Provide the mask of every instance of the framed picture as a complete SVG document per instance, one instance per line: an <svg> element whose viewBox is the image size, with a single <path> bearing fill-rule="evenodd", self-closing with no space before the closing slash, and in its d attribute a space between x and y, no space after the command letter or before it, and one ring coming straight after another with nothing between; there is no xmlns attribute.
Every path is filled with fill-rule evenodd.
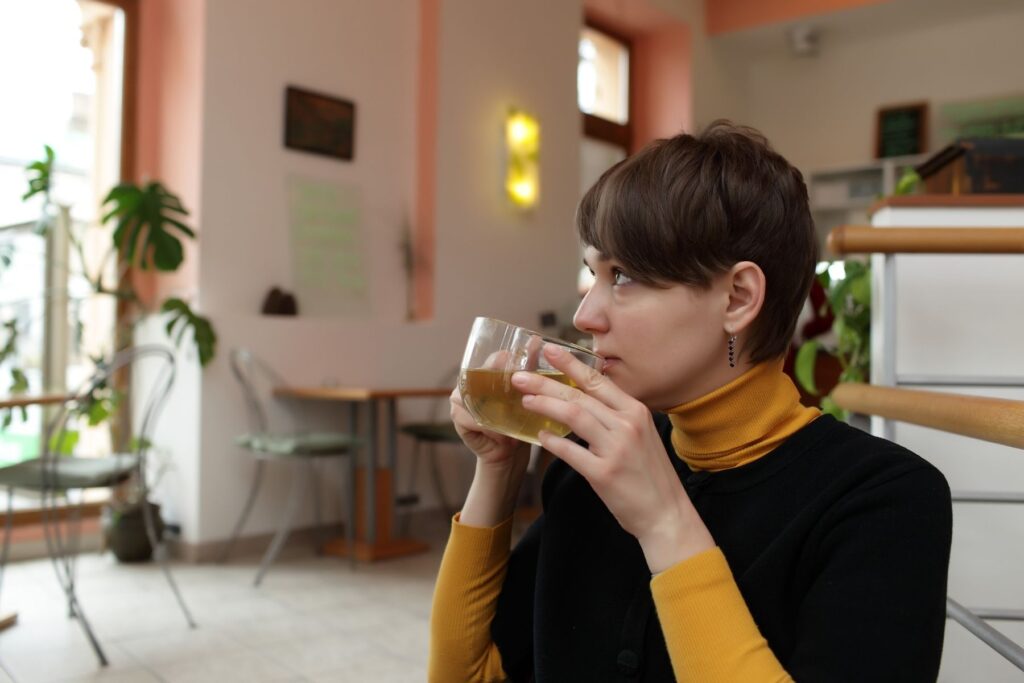
<svg viewBox="0 0 1024 683"><path fill-rule="evenodd" d="M928 104L924 102L889 106L878 109L876 117L875 158L920 154L927 151L928 123Z"/></svg>
<svg viewBox="0 0 1024 683"><path fill-rule="evenodd" d="M354 155L355 106L353 102L288 85L286 89L284 145L289 148L324 155L344 160L352 160Z"/></svg>

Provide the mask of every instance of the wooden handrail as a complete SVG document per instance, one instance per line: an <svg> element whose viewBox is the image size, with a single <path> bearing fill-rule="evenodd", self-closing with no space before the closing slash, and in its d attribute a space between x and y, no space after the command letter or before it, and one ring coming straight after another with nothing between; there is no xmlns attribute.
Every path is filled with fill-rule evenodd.
<svg viewBox="0 0 1024 683"><path fill-rule="evenodd" d="M840 407L851 411L914 424L1024 449L1024 401L982 397L852 383L842 383L834 389L831 396Z"/></svg>
<svg viewBox="0 0 1024 683"><path fill-rule="evenodd" d="M925 227L921 228L874 228L865 226L845 225L833 229L827 239L828 248L835 254L864 253L939 253L976 254L1024 253L1024 228L1002 228L998 227L964 228Z"/></svg>

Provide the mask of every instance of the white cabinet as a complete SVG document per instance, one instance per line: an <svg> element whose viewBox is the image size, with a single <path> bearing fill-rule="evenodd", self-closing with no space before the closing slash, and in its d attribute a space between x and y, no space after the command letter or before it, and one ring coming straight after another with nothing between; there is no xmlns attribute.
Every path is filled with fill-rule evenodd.
<svg viewBox="0 0 1024 683"><path fill-rule="evenodd" d="M1024 255L877 255L872 255L872 384L1017 400L1024 399ZM1024 610L1024 504L954 503L954 529L948 594L964 606ZM896 441L924 457L942 471L954 492L1024 492L1024 451L917 426L872 418L872 432ZM872 225L877 228L952 227L1024 227L1024 199L975 197L941 199L944 206L928 205L928 197L892 198L873 214ZM940 681L1019 681L1022 673L954 622L948 621ZM1017 643L1024 643L1024 622L993 621L993 625Z"/></svg>

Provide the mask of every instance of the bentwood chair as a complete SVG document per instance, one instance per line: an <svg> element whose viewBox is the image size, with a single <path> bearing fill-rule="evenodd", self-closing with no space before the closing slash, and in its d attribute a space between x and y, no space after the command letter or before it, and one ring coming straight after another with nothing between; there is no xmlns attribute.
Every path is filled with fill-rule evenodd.
<svg viewBox="0 0 1024 683"><path fill-rule="evenodd" d="M230 355L231 369L240 388L246 407L249 431L237 437L235 443L251 453L256 460L256 467L248 496L230 538L219 560L226 561L243 529L259 493L266 463L271 461L291 465L293 470L291 491L277 530L261 561L254 583L257 587L283 547L289 535L299 508L308 490L313 503L317 530L323 532L318 482L314 467L317 459L348 457L345 495L348 516L345 525L349 547L354 549L355 511L354 483L355 479L355 450L360 442L352 434L336 432L272 432L269 428L267 404L273 388L286 385L284 381L269 365L257 358L248 349L234 349Z"/></svg>
<svg viewBox="0 0 1024 683"><path fill-rule="evenodd" d="M147 458L155 426L172 388L175 377L175 361L171 350L159 345L143 345L117 352L110 361L99 364L92 376L63 404L47 429L42 456L0 469L0 485L9 491L3 548L0 554L0 580L8 556L15 489L33 490L41 494L45 538L49 554L68 603L70 616L77 619L102 665L107 666L107 659L79 602L76 581L76 563L78 555L81 517L81 496L77 504L72 504L70 493L87 489L114 488L133 478L143 501L148 499L146 476ZM64 455L74 440L75 428L94 401L111 392L114 378L121 371L130 368L132 373L128 398L134 437L131 450L100 457ZM157 528L152 505L142 505L144 526L155 555L190 628L196 625L170 571L166 545ZM61 514L62 500L70 507L70 516Z"/></svg>

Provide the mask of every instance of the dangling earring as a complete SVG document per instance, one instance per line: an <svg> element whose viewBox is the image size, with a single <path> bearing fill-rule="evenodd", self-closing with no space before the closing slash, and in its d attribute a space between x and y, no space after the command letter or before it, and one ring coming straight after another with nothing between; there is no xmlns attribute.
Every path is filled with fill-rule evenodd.
<svg viewBox="0 0 1024 683"><path fill-rule="evenodd" d="M736 335L731 335L728 340L728 353L729 365L731 368L735 367L735 343L737 338Z"/></svg>

